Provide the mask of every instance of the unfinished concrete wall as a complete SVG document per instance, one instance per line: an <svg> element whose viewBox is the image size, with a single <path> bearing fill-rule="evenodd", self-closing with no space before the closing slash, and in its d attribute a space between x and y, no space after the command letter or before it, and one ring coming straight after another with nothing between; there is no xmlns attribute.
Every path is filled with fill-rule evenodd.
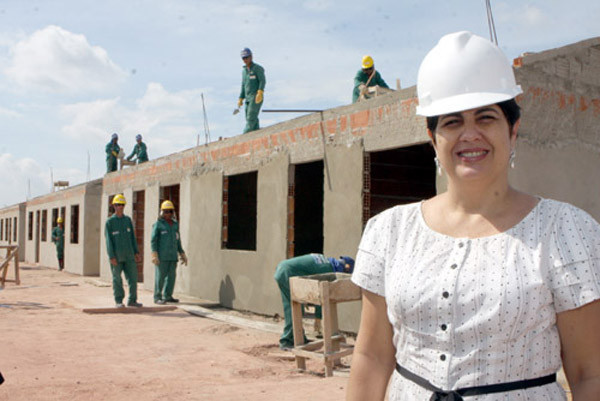
<svg viewBox="0 0 600 401"><path fill-rule="evenodd" d="M525 56L515 61L517 80L525 92L519 98L523 113L517 148L516 167L510 174L511 181L516 187L530 193L569 202L587 211L600 221L600 177L593 173L600 168L600 137L598 129L600 125L600 38L594 38L561 48Z"/></svg>
<svg viewBox="0 0 600 401"><path fill-rule="evenodd" d="M65 213L64 217L65 239L64 251L65 271L82 275L97 275L99 270L98 261L98 219L102 180L95 180L35 198L26 202L25 257L26 261L51 267L58 268L58 261L56 257L56 248L51 239L54 217L53 211L57 210L59 216L64 207ZM75 210L77 211L78 221L74 222ZM31 226L29 222L30 215L33 219ZM42 216L46 215L45 224ZM33 232L29 234L30 226ZM77 232L76 239L73 233Z"/></svg>
<svg viewBox="0 0 600 401"><path fill-rule="evenodd" d="M0 245L19 245L19 261L25 261L25 248L26 244L25 229L26 215L25 211L26 203L20 203L15 205L0 209Z"/></svg>

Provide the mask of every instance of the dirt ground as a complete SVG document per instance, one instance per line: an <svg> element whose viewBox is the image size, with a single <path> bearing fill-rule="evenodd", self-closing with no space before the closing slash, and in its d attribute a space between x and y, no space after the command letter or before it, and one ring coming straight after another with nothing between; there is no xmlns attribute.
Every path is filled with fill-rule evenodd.
<svg viewBox="0 0 600 401"><path fill-rule="evenodd" d="M324 378L322 364L315 360L307 361L308 372L297 372L291 354L278 350L278 334L192 315L180 309L168 312L136 314L86 314L81 309L113 306L111 286L101 286L97 280L26 264L21 266L21 286L9 282L0 293L0 370L6 381L0 388L0 400L22 401L63 400L245 400L344 400L347 375ZM139 290L139 300L147 306L153 306L151 291Z"/></svg>

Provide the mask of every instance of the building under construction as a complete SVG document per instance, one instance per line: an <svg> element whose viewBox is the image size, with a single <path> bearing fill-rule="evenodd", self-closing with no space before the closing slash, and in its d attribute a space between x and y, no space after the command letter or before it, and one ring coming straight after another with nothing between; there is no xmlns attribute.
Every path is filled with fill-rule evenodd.
<svg viewBox="0 0 600 401"><path fill-rule="evenodd" d="M55 251L49 236L58 216L65 218L65 269L69 272L111 280L109 261L105 249L103 226L111 212L111 197L122 192L128 201L124 213L132 217L143 262L138 264L139 280L148 291L154 288L154 267L151 261L150 234L163 199L173 200L189 265L178 267L176 292L221 303L227 307L269 315L282 314L279 290L272 276L280 260L314 251L328 256L355 255L366 219L391 206L426 199L445 189L445 182L435 174L434 153L427 136L424 118L415 115L416 95L414 86L361 102L308 115L242 135L200 146L106 175L102 178L43 196L0 210L0 244L17 243L22 249L19 256L28 262L57 267ZM517 147L516 165L509 180L517 188L540 196L571 202L600 220L600 175L590 174L600 168L600 37L515 59L517 81L525 91L518 99L523 114ZM339 310L342 329L351 330L358 328L359 305L348 303Z"/></svg>

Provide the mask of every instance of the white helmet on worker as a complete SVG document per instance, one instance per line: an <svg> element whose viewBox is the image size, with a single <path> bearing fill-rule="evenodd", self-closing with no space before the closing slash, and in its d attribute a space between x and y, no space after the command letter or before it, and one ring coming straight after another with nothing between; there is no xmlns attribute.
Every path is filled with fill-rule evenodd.
<svg viewBox="0 0 600 401"><path fill-rule="evenodd" d="M466 31L462 31L443 36L438 43L424 58L419 69L417 81L417 88L419 104L416 110L417 115L429 117L467 110L512 99L522 93L521 87L516 84L514 73L510 61L498 47L490 41Z"/></svg>

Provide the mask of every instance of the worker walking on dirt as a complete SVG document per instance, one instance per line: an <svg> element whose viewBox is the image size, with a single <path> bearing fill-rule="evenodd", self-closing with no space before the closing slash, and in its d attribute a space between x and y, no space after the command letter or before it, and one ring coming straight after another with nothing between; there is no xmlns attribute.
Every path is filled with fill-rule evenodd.
<svg viewBox="0 0 600 401"><path fill-rule="evenodd" d="M129 161L135 157L137 164L143 163L148 161L147 149L146 145L142 140L142 134L138 134L136 137L136 144L133 149L132 153L126 158Z"/></svg>
<svg viewBox="0 0 600 401"><path fill-rule="evenodd" d="M161 214L153 226L151 237L152 261L155 266L155 276L154 299L154 304L164 304L168 302L176 303L180 301L172 296L176 278L176 273L178 254L182 264L187 265L187 257L182 247L178 223L174 216L175 209L173 203L169 200L165 200L161 205Z"/></svg>
<svg viewBox="0 0 600 401"><path fill-rule="evenodd" d="M285 323L283 333L280 338L279 345L282 350L288 350L294 348L292 316L291 315L291 304L289 279L292 277L335 272L352 273L354 266L354 259L348 256L342 256L338 259L330 257L328 258L321 254L311 253L282 261L278 265L274 277L280 289L284 312L284 317ZM321 307L317 306L315 312L316 318L321 319Z"/></svg>
<svg viewBox="0 0 600 401"><path fill-rule="evenodd" d="M118 135L114 132L111 137L111 141L106 145L105 149L106 155L107 173L109 173L117 170L118 166L117 159L119 154L120 148L118 144Z"/></svg>
<svg viewBox="0 0 600 401"><path fill-rule="evenodd" d="M137 302L137 269L136 262L141 262L141 256L139 253L132 223L130 217L124 215L124 207L126 203L126 199L121 193L114 197L112 202L115 212L112 216L107 219L105 226L105 233L107 250L110 261L112 276L113 293L115 302L117 307L124 307L123 303L124 295L121 273L124 273L126 279L129 287L129 295L127 306L141 307L143 305Z"/></svg>
<svg viewBox="0 0 600 401"><path fill-rule="evenodd" d="M243 133L245 133L259 129L259 122L258 115L263 102L263 98L266 81L265 75L263 67L253 62L253 56L250 49L245 48L241 51L241 55L244 65L242 75L242 82L240 95L238 101L238 107L241 107L245 100L246 125Z"/></svg>
<svg viewBox="0 0 600 401"><path fill-rule="evenodd" d="M56 221L57 225L52 231L51 240L55 244L56 248L57 257L59 265L59 271L62 271L64 268L64 231L63 224L64 226L64 221L62 217L58 217Z"/></svg>
<svg viewBox="0 0 600 401"><path fill-rule="evenodd" d="M354 79L353 99L353 103L357 102L361 96L366 97L368 94L368 87L372 87L377 86L390 89L379 73L374 67L374 62L372 56L365 55L362 59L362 68L357 73Z"/></svg>

